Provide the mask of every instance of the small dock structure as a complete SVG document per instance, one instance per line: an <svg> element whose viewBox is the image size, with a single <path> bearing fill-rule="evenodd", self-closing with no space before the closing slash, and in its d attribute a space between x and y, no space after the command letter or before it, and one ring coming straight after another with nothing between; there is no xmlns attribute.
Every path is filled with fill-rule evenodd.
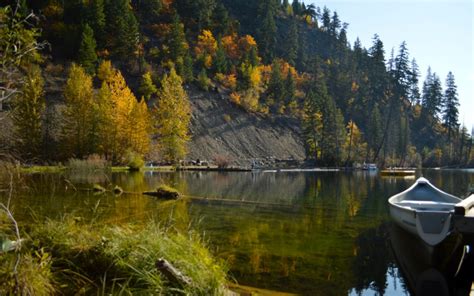
<svg viewBox="0 0 474 296"><path fill-rule="evenodd" d="M381 176L393 176L397 177L397 176L401 177L410 176L414 176L416 171L413 169L384 169L386 170L381 170L380 173Z"/></svg>
<svg viewBox="0 0 474 296"><path fill-rule="evenodd" d="M470 236L473 244L474 244L474 192L471 195L455 206L455 210L453 218L454 220L454 226L456 230L464 235Z"/></svg>

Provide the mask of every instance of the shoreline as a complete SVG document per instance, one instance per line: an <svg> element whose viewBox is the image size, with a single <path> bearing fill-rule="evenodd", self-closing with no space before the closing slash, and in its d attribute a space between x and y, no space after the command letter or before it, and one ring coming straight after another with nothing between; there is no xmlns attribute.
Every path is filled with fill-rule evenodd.
<svg viewBox="0 0 474 296"><path fill-rule="evenodd" d="M216 166L184 166L176 167L169 165L164 166L144 167L136 171L145 172L166 172L189 171L214 172L262 172L266 173L275 172L325 172L348 171L357 171L378 172L382 169L374 170L364 170L359 168L345 167L290 167L276 168L272 167L264 168L232 167L220 168ZM61 173L69 170L69 167L64 166L33 165L35 166L20 166L19 170L22 173ZM467 170L474 169L473 167L447 167L443 168L437 167L432 167L430 168L415 168L415 170ZM134 172L128 166L113 166L105 169L111 172Z"/></svg>

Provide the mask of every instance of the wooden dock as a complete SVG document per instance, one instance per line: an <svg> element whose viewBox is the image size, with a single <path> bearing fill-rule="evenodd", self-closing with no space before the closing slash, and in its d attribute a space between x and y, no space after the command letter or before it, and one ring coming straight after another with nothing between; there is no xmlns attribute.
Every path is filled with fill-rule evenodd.
<svg viewBox="0 0 474 296"><path fill-rule="evenodd" d="M471 195L455 206L455 212L453 217L454 219L454 225L457 230L461 233L465 234L474 235L474 194Z"/></svg>
<svg viewBox="0 0 474 296"><path fill-rule="evenodd" d="M415 175L415 170L394 170L388 169L386 170L381 170L380 173L381 176L398 176L402 177L407 176L411 176Z"/></svg>

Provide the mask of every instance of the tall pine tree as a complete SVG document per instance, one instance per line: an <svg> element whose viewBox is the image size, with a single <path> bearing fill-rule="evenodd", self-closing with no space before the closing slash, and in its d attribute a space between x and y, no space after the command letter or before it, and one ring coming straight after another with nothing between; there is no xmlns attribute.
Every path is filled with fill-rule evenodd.
<svg viewBox="0 0 474 296"><path fill-rule="evenodd" d="M444 96L443 105L443 115L442 117L444 124L448 131L448 142L450 142L453 131L457 130L459 126L458 119L458 113L459 102L457 92L457 85L456 87L454 76L452 72L449 72L446 79L446 88Z"/></svg>
<svg viewBox="0 0 474 296"><path fill-rule="evenodd" d="M80 45L78 53L78 61L81 66L85 69L88 74L93 74L95 71L97 60L96 47L96 43L94 37L94 33L91 27L85 23L83 31Z"/></svg>

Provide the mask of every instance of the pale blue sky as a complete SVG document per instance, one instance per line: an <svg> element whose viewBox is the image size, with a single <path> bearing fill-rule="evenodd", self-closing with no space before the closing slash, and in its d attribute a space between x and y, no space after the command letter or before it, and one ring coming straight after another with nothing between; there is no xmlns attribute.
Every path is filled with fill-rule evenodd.
<svg viewBox="0 0 474 296"><path fill-rule="evenodd" d="M352 45L358 36L364 47L369 48L372 43L372 37L376 32L384 43L387 59L389 58L392 47L397 51L401 42L406 40L411 58L415 58L419 66L423 81L429 65L436 72L443 82L443 89L447 73L452 70L456 81L460 103L460 121L465 123L469 130L474 126L474 6L474 0L394 0L323 0L319 1L309 0L304 3L313 3L321 8L326 6L332 11L336 10L341 21L349 23L348 38Z"/></svg>

